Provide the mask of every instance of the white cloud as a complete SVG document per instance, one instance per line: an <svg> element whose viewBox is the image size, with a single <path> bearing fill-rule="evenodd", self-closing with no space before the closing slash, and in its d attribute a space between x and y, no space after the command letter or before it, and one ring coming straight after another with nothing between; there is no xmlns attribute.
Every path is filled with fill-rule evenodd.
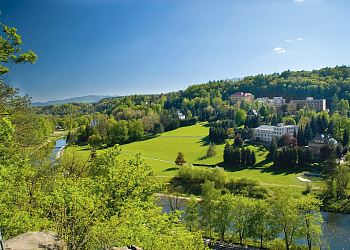
<svg viewBox="0 0 350 250"><path fill-rule="evenodd" d="M285 53L287 51L284 49L277 51L277 53Z"/></svg>
<svg viewBox="0 0 350 250"><path fill-rule="evenodd" d="M302 2L307 0L294 0L294 2Z"/></svg>
<svg viewBox="0 0 350 250"><path fill-rule="evenodd" d="M303 38L299 38L296 40L301 41L303 40Z"/></svg>
<svg viewBox="0 0 350 250"><path fill-rule="evenodd" d="M277 51L279 51L283 49L281 47L277 47L272 50Z"/></svg>

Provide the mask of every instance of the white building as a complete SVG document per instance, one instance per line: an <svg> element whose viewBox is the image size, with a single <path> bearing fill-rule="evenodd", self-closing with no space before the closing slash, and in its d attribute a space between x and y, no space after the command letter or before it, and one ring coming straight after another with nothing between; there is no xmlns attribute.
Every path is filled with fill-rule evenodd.
<svg viewBox="0 0 350 250"><path fill-rule="evenodd" d="M177 114L180 120L184 120L185 119L185 115L183 115L180 111L176 111Z"/></svg>
<svg viewBox="0 0 350 250"><path fill-rule="evenodd" d="M254 138L256 141L258 137L261 141L270 142L272 141L272 138L275 138L276 140L284 134L287 133L291 135L292 138L295 130L296 133L298 133L298 126L296 125L289 125L285 126L284 123L280 123L276 125L278 126L266 125L262 125L254 129Z"/></svg>
<svg viewBox="0 0 350 250"><path fill-rule="evenodd" d="M262 101L264 105L271 104L272 104L277 108L281 106L286 103L286 101L282 96L280 97L274 97L271 99L270 99L266 97L261 98L257 98L257 100Z"/></svg>

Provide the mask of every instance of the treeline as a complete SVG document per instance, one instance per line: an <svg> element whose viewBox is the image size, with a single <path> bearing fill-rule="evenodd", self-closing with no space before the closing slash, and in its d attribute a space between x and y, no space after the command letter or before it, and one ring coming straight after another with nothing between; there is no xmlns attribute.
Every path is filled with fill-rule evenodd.
<svg viewBox="0 0 350 250"><path fill-rule="evenodd" d="M192 231L196 231L201 230L205 232L205 236L211 239L218 238L224 241L245 243L250 239L258 240L261 248L266 247L273 249L293 249L297 247L296 239L305 239L307 243L307 248L311 250L314 245L319 248L322 244L320 238L322 234L322 226L323 220L319 211L320 201L312 196L296 196L290 193L280 190L276 192L273 198L266 200L259 200L231 194L227 194L221 195L219 190L215 189L215 182L207 181L201 185L202 189L203 199L199 202L192 196L186 207L186 212L184 218L186 227ZM277 239L282 236L284 239Z"/></svg>
<svg viewBox="0 0 350 250"><path fill-rule="evenodd" d="M341 66L342 67L327 68L311 71L300 71L296 72L286 71L280 74L276 73L269 75L248 76L241 80L233 82L221 80L198 85L193 85L189 87L184 91L173 92L165 94L153 95L134 95L116 98L106 98L96 103L86 104L73 103L34 108L35 111L40 114L52 115L59 118L68 117L75 118L82 115L89 115L97 112L108 116L112 115L117 120L125 120L140 119L152 112L158 115L169 115L173 117L177 110L183 114L188 118L196 117L200 120L205 120L209 121L227 119L236 119L232 116L233 110L240 109L247 111L253 108L259 110L262 116L267 116L275 113L274 106L263 105L257 101L253 103L247 103L243 101L238 103L232 103L228 96L238 91L249 92L255 95L255 97L268 97L272 98L272 92L274 96L283 96L289 102L290 99L303 99L308 96L312 96L316 99L326 99L328 107L333 114L338 111L341 115L349 110L347 109L350 98L347 94L350 90L348 76L350 71L349 67ZM292 112L304 107L289 105L285 104L282 108L282 112ZM235 121L238 126L244 123L244 118L242 123Z"/></svg>
<svg viewBox="0 0 350 250"><path fill-rule="evenodd" d="M196 167L187 163L186 165L181 166L178 175L171 180L171 186L176 192L180 191L182 193L198 195L203 195L201 185L208 181L215 183L215 188L219 190L222 193L230 193L236 195L242 195L242 196L260 199L265 199L271 196L269 190L265 187L261 185L260 181L250 178L238 178L236 179L228 178L227 172L221 167L206 168Z"/></svg>

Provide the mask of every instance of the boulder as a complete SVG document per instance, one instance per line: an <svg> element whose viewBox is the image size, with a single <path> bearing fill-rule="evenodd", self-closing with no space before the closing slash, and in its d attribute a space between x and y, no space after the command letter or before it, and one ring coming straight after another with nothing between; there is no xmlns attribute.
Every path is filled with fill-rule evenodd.
<svg viewBox="0 0 350 250"><path fill-rule="evenodd" d="M5 250L41 250L45 249L52 250L68 250L67 245L55 232L49 231L44 231L40 232L28 232L17 236L8 240L4 241L4 246Z"/></svg>

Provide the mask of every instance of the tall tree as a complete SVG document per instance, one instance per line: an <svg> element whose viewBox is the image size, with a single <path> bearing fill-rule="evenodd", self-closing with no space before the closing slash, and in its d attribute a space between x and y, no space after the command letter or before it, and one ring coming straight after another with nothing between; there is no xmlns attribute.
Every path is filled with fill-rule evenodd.
<svg viewBox="0 0 350 250"><path fill-rule="evenodd" d="M199 214L201 226L204 230L209 238L212 239L213 232L215 227L216 213L216 201L218 198L220 194L220 190L215 189L215 182L209 181L205 181L205 183L201 185L203 198L200 204Z"/></svg>
<svg viewBox="0 0 350 250"><path fill-rule="evenodd" d="M185 224L186 222L186 227L188 227L190 231L196 231L198 228L198 222L199 224L198 215L198 202L195 197L194 195L191 195L189 200L186 206L186 212L184 218Z"/></svg>
<svg viewBox="0 0 350 250"><path fill-rule="evenodd" d="M234 205L233 202L234 202L233 195L229 194L226 194L219 197L219 200L216 206L215 230L219 235L220 239L225 242L225 234L231 229L232 221L233 223L233 218L232 209Z"/></svg>

